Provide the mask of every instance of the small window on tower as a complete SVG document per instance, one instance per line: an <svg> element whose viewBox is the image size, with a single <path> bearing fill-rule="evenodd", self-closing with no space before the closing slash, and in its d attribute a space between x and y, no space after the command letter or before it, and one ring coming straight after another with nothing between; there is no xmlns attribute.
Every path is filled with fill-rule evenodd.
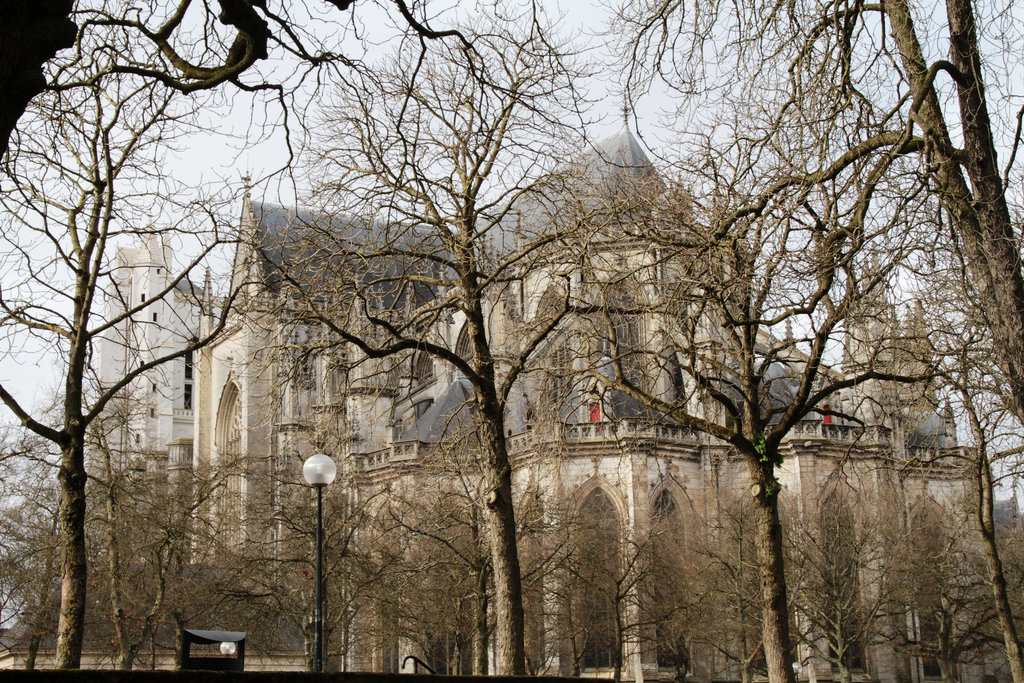
<svg viewBox="0 0 1024 683"><path fill-rule="evenodd" d="M186 410L192 410L192 384L186 384L184 388L183 403L183 408Z"/></svg>
<svg viewBox="0 0 1024 683"><path fill-rule="evenodd" d="M146 298L145 299L145 294L140 294L140 303L144 303Z"/></svg>
<svg viewBox="0 0 1024 683"><path fill-rule="evenodd" d="M158 315L155 311L152 315L152 320L153 322L157 322L158 320Z"/></svg>
<svg viewBox="0 0 1024 683"><path fill-rule="evenodd" d="M601 402L595 401L589 403L589 420L591 423L602 422L602 409Z"/></svg>
<svg viewBox="0 0 1024 683"><path fill-rule="evenodd" d="M185 379L193 379L193 351L188 351L185 355L184 359L185 369Z"/></svg>
<svg viewBox="0 0 1024 683"><path fill-rule="evenodd" d="M155 417L155 410L154 408L150 408L149 411L150 417Z"/></svg>

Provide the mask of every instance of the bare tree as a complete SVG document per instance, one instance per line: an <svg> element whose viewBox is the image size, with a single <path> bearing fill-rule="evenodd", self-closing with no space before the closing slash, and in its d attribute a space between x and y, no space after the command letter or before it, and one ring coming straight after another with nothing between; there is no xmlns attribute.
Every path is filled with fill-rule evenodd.
<svg viewBox="0 0 1024 683"><path fill-rule="evenodd" d="M678 525L670 523L666 509L656 510L656 522L647 528L630 530L605 492L600 487L588 491L561 523L565 549L557 568L554 595L560 604L564 646L572 675L579 675L582 669L611 668L613 681L621 681L629 654L641 659L652 645L658 645L660 654L671 652L676 658L676 669L685 671L689 655L687 641L694 598L686 592L694 587L693 578L681 573L683 538Z"/></svg>
<svg viewBox="0 0 1024 683"><path fill-rule="evenodd" d="M165 229L144 226L146 211L156 200L142 189L148 182L157 196L173 197L179 189L146 159L172 140L177 126L184 124L189 114L154 86L126 80L108 80L89 88L52 94L40 101L4 168L9 179L0 196L5 212L4 238L11 256L5 263L5 287L0 303L3 313L3 334L16 350L27 334L54 354L61 366L62 383L59 409L53 419L19 402L6 386L0 386L0 399L24 426L61 449L59 478L61 495L59 531L64 555L58 667L76 667L80 657L85 602L87 557L85 539L87 430L115 397L146 373L207 343L210 337L196 338L170 351L160 351L146 357L131 357L116 379L103 385L95 375L96 341L124 324L150 325L155 333L168 322L156 319L162 302L178 290L189 292L197 310L204 305L197 289L188 288L188 273L229 236L215 214L198 204L183 207L187 215ZM114 249L127 238L160 234L181 239L196 256L184 262L163 288L138 299L123 299L103 310L102 295L129 296L115 287ZM101 63L79 65L83 71L103 68ZM191 234L204 236L202 245L192 241Z"/></svg>
<svg viewBox="0 0 1024 683"><path fill-rule="evenodd" d="M974 550L965 526L968 521L942 508L926 497L912 503L905 540L899 547L894 598L908 609L907 627L902 635L900 649L923 659L922 665L935 667L931 675L938 674L946 683L958 680L960 664L974 660L985 653L998 641L995 631L996 611L992 605L991 593L986 589L982 561Z"/></svg>
<svg viewBox="0 0 1024 683"><path fill-rule="evenodd" d="M952 149L939 123L932 80L946 64L937 60L929 70L917 46L917 66L909 67L916 38L906 3L888 3L883 7L853 4L837 7L811 0L782 7L760 3L702 6L679 2L623 6L617 19L627 64L626 88L636 97L658 81L679 94L681 136L696 150L709 152L682 175L700 212L719 206L726 221L708 231L709 256L722 246L727 230L745 223L764 226L773 213L784 232L801 223L809 228L783 250L772 249L773 258L746 257L764 251L763 230L741 231L729 251L740 256L728 270L737 276L733 293L738 304L724 319L746 322L735 328L751 348L762 343L759 336L786 318L777 305L789 298L790 312L807 311L816 320L806 327L794 317L794 330L810 330L807 370L817 365L817 344L840 329L851 311L827 299L842 292L851 304L876 288L860 278L881 272L868 260L840 265L855 249L875 252L882 271L891 263L887 251L907 249L910 240L934 242L935 235L913 234L909 224L927 225L994 205L987 200L969 209L958 164L946 151L936 158L934 148ZM766 582L765 648L772 682L792 680L780 554L767 542L762 563L776 562L776 579ZM1020 276L1005 223L978 230L956 221L956 229L982 250L982 233L1002 235L1000 246L970 265L981 270L1002 262L997 287L1019 288ZM775 457L772 439L788 430L789 417L808 413L796 404L796 413L783 412L764 433L766 448L739 448L766 462ZM823 372L806 386L820 384L826 393L808 392L819 403L832 393L830 373ZM761 410L746 401L734 415L737 424ZM755 474L752 478L759 491L770 491L775 484ZM762 382L737 378L738 394ZM801 250L804 266L790 267L792 250ZM927 272L927 261L910 260L916 273ZM893 36L903 60L889 59ZM970 10L950 4L950 16ZM778 525L767 515L763 532ZM919 122L926 108L933 123ZM745 271L756 276L749 291ZM743 374L744 360L730 360ZM1003 339L1009 350L1021 343ZM872 370L862 365L861 380ZM694 130L695 119L707 133ZM781 329L772 337L785 339Z"/></svg>
<svg viewBox="0 0 1024 683"><path fill-rule="evenodd" d="M561 603L564 633L560 635L567 641L573 674L578 676L583 667L612 669L615 682L621 680L627 628L631 620L627 612L636 602L637 567L643 554L623 537L625 531L617 511L607 494L601 488L595 488L580 501L578 510L565 519L563 532L567 535L566 554L556 595Z"/></svg>
<svg viewBox="0 0 1024 683"><path fill-rule="evenodd" d="M576 111L572 58L553 45L538 23L511 16L507 22L465 31L474 49L450 46L426 55L417 39L405 42L397 56L348 83L324 129L331 131L319 151L318 177L332 179L319 189L333 218L296 226L289 258L292 268L280 272L294 314L322 323L327 333L366 359L403 358L410 364L416 351L461 374L470 384L485 477L484 513L493 574L499 673L525 673L524 632L520 574L505 423L505 405L529 358L558 321L551 318L524 331L496 329L492 306L502 292L512 291L535 263L547 261L571 220L553 220L542 195L554 185L552 171L565 144L575 136L565 123ZM303 287L304 273L317 274L317 289Z"/></svg>
<svg viewBox="0 0 1024 683"><path fill-rule="evenodd" d="M0 627L11 630L26 647L25 669L34 669L40 647L56 618L57 590L59 579L59 549L56 537L57 518L56 498L52 479L56 458L48 444L34 435L14 436L7 432L0 458L0 499L3 503L0 521Z"/></svg>
<svg viewBox="0 0 1024 683"><path fill-rule="evenodd" d="M751 532L757 528L752 509L753 505L739 492L727 489L716 493L716 505L709 531L698 546L698 553L703 556L708 578L708 599L711 616L703 635L725 660L727 669L737 665L742 683L749 683L758 672L763 653L762 596L758 582L759 574L756 565L756 549Z"/></svg>
<svg viewBox="0 0 1024 683"><path fill-rule="evenodd" d="M391 598L399 600L390 611L402 626L400 633L417 645L439 673L486 675L491 631L489 608L493 597L491 555L486 539L481 501L482 478L479 463L479 449L470 443L454 439L436 446L418 471L416 483L396 481L390 488L385 516L379 520L386 538L405 536L408 540L402 558L393 561L393 569L400 570L400 590Z"/></svg>
<svg viewBox="0 0 1024 683"><path fill-rule="evenodd" d="M98 598L93 603L109 605L108 611L92 615L96 624L108 619L118 668L132 670L143 648L153 646L162 623L182 617L191 604L193 617L214 601L210 578L193 561L193 547L206 546L209 540L197 512L221 486L189 468L170 467L165 455L122 437L138 423L140 411L146 411L147 401L136 392L124 391L89 427L86 464L90 472L88 496L91 576L105 600Z"/></svg>
<svg viewBox="0 0 1024 683"><path fill-rule="evenodd" d="M917 249L904 218L917 210L912 198L866 218L867 198L846 193L861 182L858 168L841 163L827 182L809 181L779 188L769 196L759 194L761 184L789 163L790 154L805 154L803 139L777 137L772 152L741 144L724 158L710 140L681 167L693 189L661 184L642 177L604 198L605 225L579 249L584 255L582 296L575 309L589 321L586 336L602 341L590 347L589 373L595 382L645 405L651 418L696 430L732 447L742 457L755 506L757 563L762 573L764 648L772 681L788 680L793 674L778 495L782 489L776 474L789 450L790 435L811 422L842 422L845 429L871 427L856 438L889 440L874 428L890 419L882 408L884 382L914 382L930 373L926 365L909 362L894 341L893 317L883 293L901 259L912 260ZM842 371L827 367L828 359L837 347L846 349Z"/></svg>
<svg viewBox="0 0 1024 683"><path fill-rule="evenodd" d="M1013 407L1015 400L1002 379L993 335L981 299L970 285L963 251L955 248L939 253L936 264L945 268L944 273L938 269L929 289L921 293L928 313L929 338L934 355L941 360L941 394L946 402L943 412L964 422L970 435L960 452L966 467L965 480L969 483L967 507L984 554L988 580L1002 633L1003 648L1015 681L1024 670L1024 653L1021 649L1016 618L1019 609L1012 597L1017 591L1011 587L1011 575L1004 563L1005 538L1013 530L1000 527L995 511L996 496L1019 470L1019 419Z"/></svg>
<svg viewBox="0 0 1024 683"><path fill-rule="evenodd" d="M295 471L302 461L284 456L265 476L268 480L259 483L268 494L246 501L243 517L263 520L268 526L222 543L210 543L209 556L220 574L214 591L237 626L251 632L255 651L279 651L293 646L289 640L297 634L303 641L306 667L314 667L314 507L310 487L295 481ZM372 561L372 513L375 497L370 492L358 492L351 476L344 473L324 493L324 552L323 556L325 617L324 626L324 651L327 670L345 670L359 635L356 628L361 610L382 580ZM217 494L226 495L222 487Z"/></svg>
<svg viewBox="0 0 1024 683"><path fill-rule="evenodd" d="M701 551L707 547L709 526L693 509L682 509L677 501L663 491L653 500L649 571L641 584L642 627L654 631L649 634L656 649L658 667L672 669L674 683L682 683L694 672L693 647L709 634L707 628L726 620L724 616L712 611L712 590L719 575L712 571L707 555Z"/></svg>
<svg viewBox="0 0 1024 683"><path fill-rule="evenodd" d="M789 527L790 569L798 637L813 653L837 669L841 683L850 683L855 666L861 666L868 647L878 640L891 606L892 595L889 586L892 580L887 543L891 538L883 532L889 520L901 518L900 509L894 500L886 500L886 489L867 494L851 495L854 489L840 468L832 482L821 490L817 501L804 507L798 521Z"/></svg>

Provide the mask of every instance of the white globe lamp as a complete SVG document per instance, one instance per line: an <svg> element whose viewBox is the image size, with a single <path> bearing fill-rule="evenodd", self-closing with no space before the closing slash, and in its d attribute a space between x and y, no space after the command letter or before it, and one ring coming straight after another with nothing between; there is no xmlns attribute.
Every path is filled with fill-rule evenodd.
<svg viewBox="0 0 1024 683"><path fill-rule="evenodd" d="M307 483L312 486L319 487L325 486L331 484L335 479L337 472L336 465L330 457L322 453L310 456L305 462L303 466L303 475Z"/></svg>

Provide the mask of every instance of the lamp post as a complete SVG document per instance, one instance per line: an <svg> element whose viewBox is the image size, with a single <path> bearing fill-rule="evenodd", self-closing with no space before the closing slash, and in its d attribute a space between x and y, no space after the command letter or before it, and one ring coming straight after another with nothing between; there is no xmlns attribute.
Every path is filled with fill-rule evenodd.
<svg viewBox="0 0 1024 683"><path fill-rule="evenodd" d="M322 588L323 579L322 568L322 548L323 536L322 513L322 498L323 488L333 482L337 471L336 466L329 456L322 454L314 454L307 459L303 466L303 475L307 483L315 488L317 492L317 511L315 553L315 592L313 668L315 672L323 672L323 633Z"/></svg>

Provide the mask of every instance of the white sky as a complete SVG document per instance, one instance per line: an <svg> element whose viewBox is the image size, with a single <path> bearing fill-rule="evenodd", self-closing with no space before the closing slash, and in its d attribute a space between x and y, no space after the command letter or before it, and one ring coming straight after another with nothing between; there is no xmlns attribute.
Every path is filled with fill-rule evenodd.
<svg viewBox="0 0 1024 683"><path fill-rule="evenodd" d="M242 177L249 174L260 186L256 192L267 201L286 204L294 202L296 189L289 174L279 172L288 161L287 147L279 107L274 104L253 106L253 99L228 86L213 97L214 104L205 115L207 131L178 142L179 150L168 154L164 161L169 172L186 183L214 188L232 187L239 199L232 211L240 212ZM62 380L62 368L53 355L27 337L20 346L0 355L0 381L33 415L59 391ZM565 33L582 46L602 45L596 34L602 31L609 14L607 8L582 0L549 0L550 12L564 15L562 26ZM601 74L588 88L591 98L598 100L593 112L599 119L588 133L599 139L622 127L621 97L616 93L612 69L600 69ZM379 8L369 3L355 5L358 19L365 26L374 26L378 21ZM590 47L592 58L607 63L611 60L606 50ZM301 145L301 127L292 119L293 144ZM13 415L5 408L0 408L0 424L14 423ZM382 45L373 49L378 55L388 47ZM444 26L439 19L435 26Z"/></svg>
<svg viewBox="0 0 1024 683"><path fill-rule="evenodd" d="M208 133L196 136L183 146L185 151L167 157L168 170L186 182L233 188L240 198L241 178L248 173L256 181L265 180L256 192L265 200L288 204L294 200L295 189L288 174L272 175L284 166L287 156L279 108L252 110L251 98L227 86L216 98L218 103L208 111ZM597 122L586 132L594 139L601 139L622 127L622 99L617 81L622 69L613 65L608 36L601 35L610 17L610 11L604 3L581 0L546 0L549 14L562 16L561 26L564 33L590 51L589 56L602 65L597 76L586 88L595 104L592 113ZM26 346L0 357L0 381L26 405L34 407L53 396L57 387L60 368L48 354L38 352L29 341ZM646 98L634 114L642 141L655 147L666 144L670 134L661 125L661 115L668 106L668 98L655 94ZM371 3L356 3L355 8L357 19L367 26L375 26L379 19L372 13L379 10ZM1022 102L1007 96L993 105L1016 110ZM1015 71L1020 55L1011 55L1012 64L998 67ZM6 410L0 409L0 424L11 417ZM458 6L457 0L445 0L451 7ZM298 125L292 130L299 135ZM443 19L435 23L442 27Z"/></svg>

